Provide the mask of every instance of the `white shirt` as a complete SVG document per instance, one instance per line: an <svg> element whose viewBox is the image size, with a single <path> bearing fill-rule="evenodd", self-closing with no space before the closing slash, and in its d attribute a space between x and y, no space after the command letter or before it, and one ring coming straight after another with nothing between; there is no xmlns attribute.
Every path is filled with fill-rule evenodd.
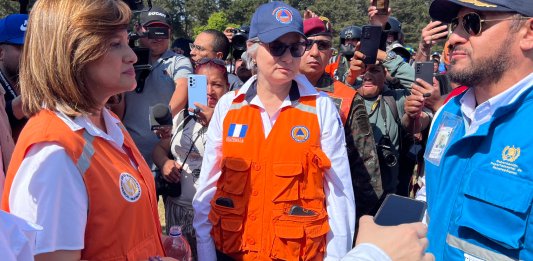
<svg viewBox="0 0 533 261"><path fill-rule="evenodd" d="M51 252L58 250L80 250L84 248L84 239L88 207L88 197L84 182L82 177L72 160L67 154L63 147L54 142L43 142L32 145L21 164L13 181L9 198L10 212L20 217L43 227L43 231L37 232L35 254ZM56 112L57 116L74 131L85 128L90 135L104 138L122 151L124 137L119 126L119 121L104 108L103 115L107 129L107 133L99 129L85 116L80 116L72 119L62 113Z"/></svg>
<svg viewBox="0 0 533 261"><path fill-rule="evenodd" d="M492 116L497 109L510 103L517 99L522 93L532 87L533 77L533 72L516 84L499 94L489 99L476 107L475 88L469 88L460 101L461 103L461 113L462 111L466 131L465 136L475 133L481 125L489 121Z"/></svg>
<svg viewBox="0 0 533 261"><path fill-rule="evenodd" d="M327 244L325 259L341 259L351 248L354 233L355 217L355 204L350 172L345 145L344 129L335 105L326 94L317 92L305 76L298 74L295 78L301 96L318 95L316 105L318 120L321 131L321 148L331 161L331 167L325 174L324 186L326 197L326 207L329 217L330 230L326 236ZM207 143L200 176L198 189L193 201L193 206L195 210L195 215L193 224L196 230L199 260L216 260L215 247L210 234L212 225L208 218L211 207L210 202L216 191L216 184L221 174L220 163L222 155L223 121L233 100L236 96L234 92L229 92L221 98L218 102L207 132ZM270 118L258 96L252 99L250 103L259 106L265 135L268 136L282 108L292 105L289 96L285 98L277 112ZM247 92L252 83L257 79L254 75L239 91L237 95Z"/></svg>
<svg viewBox="0 0 533 261"><path fill-rule="evenodd" d="M0 211L0 256L3 261L30 261L34 260L35 233L42 229L39 225L33 224L14 215L1 210Z"/></svg>

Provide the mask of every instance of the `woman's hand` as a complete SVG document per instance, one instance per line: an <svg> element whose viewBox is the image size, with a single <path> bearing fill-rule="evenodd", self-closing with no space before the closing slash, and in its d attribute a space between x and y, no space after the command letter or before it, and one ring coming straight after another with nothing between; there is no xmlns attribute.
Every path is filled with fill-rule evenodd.
<svg viewBox="0 0 533 261"><path fill-rule="evenodd" d="M170 160L166 160L161 169L161 173L166 181L173 183L175 183L179 182L180 178L180 171L181 167L176 161L169 159Z"/></svg>
<svg viewBox="0 0 533 261"><path fill-rule="evenodd" d="M209 107L205 105L195 102L194 105L201 110L190 108L189 107L189 111L195 113L198 117L198 122L199 122L204 126L208 126L209 123L212 117L214 112L214 108Z"/></svg>

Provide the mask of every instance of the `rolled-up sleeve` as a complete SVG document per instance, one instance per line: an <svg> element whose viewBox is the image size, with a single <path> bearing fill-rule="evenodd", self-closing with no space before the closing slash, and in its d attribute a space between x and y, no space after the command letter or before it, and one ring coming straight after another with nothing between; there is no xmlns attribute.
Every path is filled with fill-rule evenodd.
<svg viewBox="0 0 533 261"><path fill-rule="evenodd" d="M329 220L330 230L327 235L327 244L325 260L337 260L342 258L351 249L355 227L355 204L349 165L346 148L344 130L341 119L333 102L327 95L321 93L317 100L317 106L318 118L321 129L321 148L331 161L331 167L326 173L324 183L326 198L326 204Z"/></svg>

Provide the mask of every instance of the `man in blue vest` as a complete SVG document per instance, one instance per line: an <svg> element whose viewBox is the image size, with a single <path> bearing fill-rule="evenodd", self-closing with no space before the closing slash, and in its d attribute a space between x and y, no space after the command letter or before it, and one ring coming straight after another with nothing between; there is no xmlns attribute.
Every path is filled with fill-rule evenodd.
<svg viewBox="0 0 533 261"><path fill-rule="evenodd" d="M426 178L429 224L428 238L431 243L428 249L439 260L533 260L533 223L532 212L533 190L533 150L530 120L533 108L533 7L529 0L434 0L429 11L432 18L449 24L451 33L449 37L451 66L448 73L452 81L470 87L467 91L449 101L437 114L430 133L425 154L426 168Z"/></svg>

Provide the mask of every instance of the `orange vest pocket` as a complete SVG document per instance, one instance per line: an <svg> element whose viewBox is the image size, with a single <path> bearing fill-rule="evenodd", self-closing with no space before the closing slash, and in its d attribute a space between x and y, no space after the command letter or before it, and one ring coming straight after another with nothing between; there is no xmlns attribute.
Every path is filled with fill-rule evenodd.
<svg viewBox="0 0 533 261"><path fill-rule="evenodd" d="M327 216L324 212L315 216L301 217L286 215L280 217L273 221L273 225L274 235L271 253L271 257L286 260L322 260L325 250L325 235L329 230L329 226L327 220Z"/></svg>
<svg viewBox="0 0 533 261"><path fill-rule="evenodd" d="M243 221L241 218L233 217L224 217L216 214L214 215L210 215L210 219L213 224L213 227L211 233L216 246L218 250L226 254L231 254L239 252L241 249L242 240L243 236L242 232L243 226Z"/></svg>
<svg viewBox="0 0 533 261"><path fill-rule="evenodd" d="M236 195L240 195L242 194L247 183L248 177L250 175L249 171L251 163L251 161L246 159L238 158L225 158L223 161L223 173L219 182L222 186L221 189L225 192Z"/></svg>
<svg viewBox="0 0 533 261"><path fill-rule="evenodd" d="M273 185L273 202L277 203L282 202L291 201L295 201L299 199L299 184L302 179L302 165L299 163L274 163L273 166L273 171L275 175L274 180L272 183Z"/></svg>

